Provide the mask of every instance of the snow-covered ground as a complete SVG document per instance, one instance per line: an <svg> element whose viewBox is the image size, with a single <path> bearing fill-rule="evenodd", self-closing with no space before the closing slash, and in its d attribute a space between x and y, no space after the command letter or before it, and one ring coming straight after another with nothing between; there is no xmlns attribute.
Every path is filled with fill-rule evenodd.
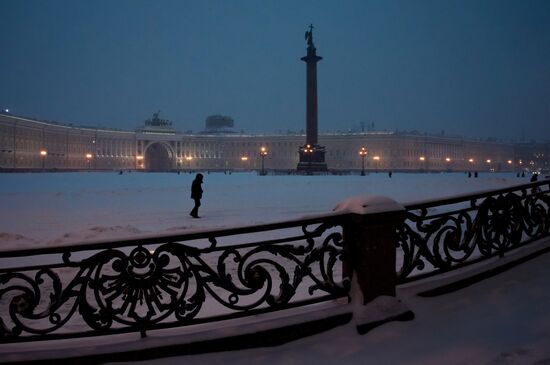
<svg viewBox="0 0 550 365"><path fill-rule="evenodd" d="M114 237L125 237L145 233L166 233L199 228L228 227L291 219L310 214L329 213L341 200L358 195L381 195L389 197L401 203L502 187L528 182L527 178L516 178L514 174L480 174L479 178L468 178L464 173L419 174L394 173L391 179L384 173L373 173L367 176L259 176L254 173L206 174L203 188L205 192L200 211L201 219L193 219L188 215L193 205L190 196L190 186L195 174L155 173L125 173L121 175L114 173L29 173L0 175L0 248L65 244L81 241Z"/></svg>
<svg viewBox="0 0 550 365"><path fill-rule="evenodd" d="M192 219L188 214L192 206L189 189L194 175L185 174L105 173L46 173L42 174L0 174L0 250L30 245L36 247L54 244L68 244L85 239L125 237L143 233L165 233L201 228L226 227L297 218L304 215L329 212L341 201L351 196L364 195L385 195L402 203L509 186L529 182L510 174L481 174L479 178L469 178L464 174L406 174L394 173L391 179L384 173L365 176L260 176L242 173L205 175L203 207L200 212L202 219ZM546 254L516 268L457 292L433 298L416 297L414 287L398 288L398 295L417 316L414 321L388 323L362 336L357 334L353 322L326 332L276 347L178 357L147 361L147 364L210 364L243 363L299 364L308 363L331 364L550 364L550 292L547 287L550 276L550 255Z"/></svg>

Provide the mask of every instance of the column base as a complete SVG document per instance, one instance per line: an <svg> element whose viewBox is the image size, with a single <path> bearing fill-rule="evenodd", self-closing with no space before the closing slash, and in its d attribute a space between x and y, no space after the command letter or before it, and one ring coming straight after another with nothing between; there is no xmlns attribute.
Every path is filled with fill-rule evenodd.
<svg viewBox="0 0 550 365"><path fill-rule="evenodd" d="M300 147L299 154L299 162L297 166L297 171L300 172L311 173L324 172L328 171L327 165L325 161L325 147L317 145L306 145Z"/></svg>

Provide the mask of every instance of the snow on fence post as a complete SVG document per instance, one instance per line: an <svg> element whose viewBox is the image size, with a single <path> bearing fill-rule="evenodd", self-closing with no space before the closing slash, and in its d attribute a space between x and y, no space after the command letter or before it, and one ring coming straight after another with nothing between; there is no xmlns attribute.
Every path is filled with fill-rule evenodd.
<svg viewBox="0 0 550 365"><path fill-rule="evenodd" d="M352 271L352 286L350 295L355 306L354 311L354 317L359 333L363 333L383 323L394 320L409 320L414 318L414 314L396 298L396 249L398 245L397 229L404 223L406 210L403 206L388 197L373 196L369 197L350 198L338 204L335 210L350 213L349 223L344 226L344 241L349 245L347 249L349 260L344 271Z"/></svg>

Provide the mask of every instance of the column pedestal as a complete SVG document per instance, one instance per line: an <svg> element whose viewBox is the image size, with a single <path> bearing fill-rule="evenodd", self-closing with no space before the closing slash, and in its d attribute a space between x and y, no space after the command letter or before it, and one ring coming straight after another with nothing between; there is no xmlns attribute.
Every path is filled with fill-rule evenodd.
<svg viewBox="0 0 550 365"><path fill-rule="evenodd" d="M315 145L311 146L310 145L300 146L299 157L299 162L297 167L297 171L305 173L310 174L327 171L327 165L325 161L325 150L324 146Z"/></svg>

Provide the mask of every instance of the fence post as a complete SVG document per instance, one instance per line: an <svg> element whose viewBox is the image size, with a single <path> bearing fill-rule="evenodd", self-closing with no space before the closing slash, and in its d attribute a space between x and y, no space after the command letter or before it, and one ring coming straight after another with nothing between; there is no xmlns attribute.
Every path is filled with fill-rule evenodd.
<svg viewBox="0 0 550 365"><path fill-rule="evenodd" d="M363 333L383 323L393 320L411 320L415 315L396 298L396 266L397 230L403 223L405 219L405 207L389 198L376 196L363 198L352 198L339 204L337 210L344 209L350 213L350 219L344 227L344 241L349 245L347 249L349 261L347 271L353 270L351 297L356 307L354 315L359 333Z"/></svg>

